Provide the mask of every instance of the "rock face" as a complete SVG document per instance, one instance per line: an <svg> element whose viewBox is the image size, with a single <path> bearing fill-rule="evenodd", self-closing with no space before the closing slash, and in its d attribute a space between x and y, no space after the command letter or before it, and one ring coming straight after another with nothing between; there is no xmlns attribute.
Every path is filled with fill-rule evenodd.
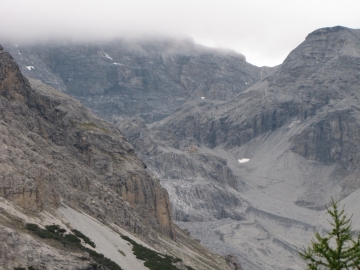
<svg viewBox="0 0 360 270"><path fill-rule="evenodd" d="M242 270L241 264L239 262L236 256L232 254L230 254L225 257L228 262L229 260L229 262L233 268L235 270Z"/></svg>
<svg viewBox="0 0 360 270"><path fill-rule="evenodd" d="M153 129L158 137L163 141L170 142L173 147L178 148L182 140L189 138L195 139L197 143L213 148L220 145L227 149L233 149L242 146L257 137L276 130L292 123L296 125L302 124L303 129L291 138L292 145L291 150L310 160L315 160L328 165L336 163L339 167L335 171L342 170L342 179L356 171L358 165L357 148L359 138L358 105L360 42L359 31L339 27L318 30L310 34L304 42L289 55L279 69L231 101L221 104L215 104L211 102L204 102L188 106L159 124L154 125Z"/></svg>
<svg viewBox="0 0 360 270"><path fill-rule="evenodd" d="M94 263L87 253L65 249L67 245L30 236L24 227L26 222L36 222L42 226L52 224L60 224L69 230L74 228L69 225L84 227L88 232L101 234L97 240L100 244L97 250L101 253L101 239L113 234L121 241L125 241L118 234L135 235L160 251L179 257L198 269L231 269L225 259L208 251L174 225L171 216L171 208L167 191L160 184L159 180L145 169L146 165L134 154L134 148L114 125L96 117L77 101L37 80L24 78L14 60L8 52L0 50L0 176L0 269L11 269L22 266L44 269L94 269ZM118 247L108 243L109 249L105 249L106 253L119 258ZM125 262L126 270L134 269ZM184 268L184 263L178 263L180 269ZM143 265L143 260L136 263Z"/></svg>
<svg viewBox="0 0 360 270"><path fill-rule="evenodd" d="M36 241L30 236L21 234L9 228L0 225L0 267L3 269L12 269L30 264L30 266L40 269L56 269L60 266L70 270L89 270L93 269L87 262L81 259L81 255L71 254L67 252L59 250L55 250L48 246L44 246L40 241Z"/></svg>
<svg viewBox="0 0 360 270"><path fill-rule="evenodd" d="M227 100L235 96L266 75L271 69L266 67L260 68L246 62L244 56L231 51L209 49L195 44L192 40L178 40L166 39L150 40L122 40L93 44L53 44L26 46L7 45L6 49L10 51L18 63L24 75L40 80L53 87L74 96L100 116L106 119L111 119L113 115L127 117L140 116L148 123L164 118L172 113L186 101L203 98L215 100Z"/></svg>
<svg viewBox="0 0 360 270"><path fill-rule="evenodd" d="M197 149L195 159L187 162L192 165L198 163L200 167L207 168L208 161L202 161L201 155L210 155L224 160L223 166L237 179L237 186L234 190L226 177L221 177L226 191L230 191L242 200L235 211L241 219L234 221L229 219L215 223L178 223L208 246L224 253L235 249L246 269L264 269L264 265L271 269L303 269L295 251L310 240L312 228L324 225L321 211L332 196L341 200L360 187L359 157L358 153L360 122L359 106L360 72L360 31L341 27L318 29L307 36L306 40L290 53L282 65L273 72L229 101L223 102L207 100L189 102L172 115L137 131L138 136L129 137L148 166L157 173L163 172L160 178L169 191L175 209L183 209L186 214L194 215L192 210L202 204L212 205L212 197L191 204L186 198L200 192L191 190L198 185L187 174L192 169L178 157L189 156L189 149ZM136 133L126 127L130 125L123 121L119 126L128 135ZM164 176L172 172L180 172L186 183L181 183L176 175ZM167 152L178 158L174 163L169 156L156 163ZM216 183L216 180L204 174L202 182ZM214 218L214 211L203 208L202 214L208 213ZM218 210L230 200L216 202ZM186 215L180 215L177 221L186 221ZM151 145L151 151L146 152L144 145ZM221 240L221 248L213 242ZM205 193L210 194L209 189L201 188ZM205 233L212 230L213 235Z"/></svg>
<svg viewBox="0 0 360 270"><path fill-rule="evenodd" d="M0 56L0 77L1 111L2 169L1 196L31 211L41 211L46 204L55 207L59 206L61 199L70 205L75 205L100 218L128 226L130 230L141 234L147 231L145 223L138 218L139 214L146 216L145 221L166 234L172 235L170 207L167 193L153 177L144 170L144 164L135 156L133 148L116 128L95 117L77 102L37 81L28 82L21 74L15 62L9 54L3 51ZM131 213L129 219L125 209Z"/></svg>
<svg viewBox="0 0 360 270"><path fill-rule="evenodd" d="M227 165L227 160L202 150L194 140L185 140L182 142L181 151L169 145L165 145L161 142L153 139L149 130L142 119L136 118L131 120L118 119L114 121L118 126L136 147L136 152L145 162L150 170L161 179L161 183L168 190L173 208L173 216L176 221L205 221L223 218L229 218L240 220L243 218L240 210L242 205L240 198L235 195L242 184L238 183L238 179Z"/></svg>
<svg viewBox="0 0 360 270"><path fill-rule="evenodd" d="M244 269L304 269L303 265L297 254L297 250L309 242L313 234L313 228L326 229L326 218L323 214L324 204L329 202L331 196L351 203L350 207L358 212L359 200L353 197L360 185L359 158L358 153L360 122L359 107L360 31L341 27L318 29L307 36L306 40L290 53L282 65L261 77L246 84L248 77L233 72L240 66L247 63L237 57L235 65L233 57L227 54L219 56L188 49L186 55L193 55L188 62L184 60L184 45L158 45L150 49L150 43L143 44L132 50L122 50L118 59L115 49L110 52L110 44L95 57L99 45L75 48L79 51L86 51L86 58L77 58L81 53L68 54L88 68L81 73L79 65L72 62L71 67L78 67L71 72L80 78L91 69L91 63L110 61L103 67L105 71L113 62L127 64L118 67L116 74L127 77L116 81L120 88L103 92L106 80L99 69L94 70L94 79L88 87L93 95L79 98L83 101L89 99L88 105L107 119L114 118L118 127L125 133L146 165L168 190L177 223L214 251L224 255L234 253L239 257ZM93 151L81 134L77 137L73 136L77 151L87 158ZM27 72L34 75L37 67L59 78L45 60L27 64ZM73 82L76 78L68 72L71 84L62 79L63 91L70 91L69 85L81 91L84 80ZM215 75L226 87L212 91L214 84L205 82ZM122 105L117 96L121 96L129 107L119 110L111 110L111 102ZM3 94L9 101L23 95L10 89ZM101 95L112 102L106 101L106 108L99 113ZM46 47L41 49L46 56L55 47ZM148 56L161 51L162 59ZM59 55L68 48L57 46ZM141 100L142 110L132 100ZM125 195L128 201L134 204L134 197ZM20 61L28 61L33 53L29 54ZM113 115L136 118L124 120ZM222 99L220 93L232 93ZM63 68L57 67L56 71L66 70L65 63ZM99 162L95 167L106 169ZM154 74L159 66L163 72ZM130 184L130 190L138 190ZM360 229L358 221L354 229ZM100 98L89 101L99 94ZM175 110L181 104L181 109Z"/></svg>

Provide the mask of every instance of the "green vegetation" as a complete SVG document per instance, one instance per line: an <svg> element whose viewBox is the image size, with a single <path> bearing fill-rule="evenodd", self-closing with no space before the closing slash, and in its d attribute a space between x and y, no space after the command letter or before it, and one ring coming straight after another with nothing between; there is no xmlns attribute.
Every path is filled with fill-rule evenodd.
<svg viewBox="0 0 360 270"><path fill-rule="evenodd" d="M27 230L31 231L42 238L48 238L52 239L61 240L63 237L61 233L56 230L53 226L55 226L59 228L60 227L56 225L46 226L50 228L48 229L41 229L38 225L30 223L26 224L26 226Z"/></svg>
<svg viewBox="0 0 360 270"><path fill-rule="evenodd" d="M139 259L145 261L144 264L147 267L151 270L177 270L179 269L172 264L183 261L179 258L175 258L171 256L162 254L148 248L144 247L144 246L137 243L133 240L131 239L127 236L122 235L121 237L125 240L131 243L133 246L132 250L137 259ZM196 270L188 266L186 266L188 270Z"/></svg>
<svg viewBox="0 0 360 270"><path fill-rule="evenodd" d="M117 251L124 256L126 256L126 255L123 251L119 250Z"/></svg>
<svg viewBox="0 0 360 270"><path fill-rule="evenodd" d="M94 261L99 264L106 267L110 270L122 270L122 268L113 261L106 257L104 255L93 250L85 247L81 243L81 239L82 239L91 246L95 247L95 245L89 238L79 231L73 229L74 234L63 234L67 231L65 229L61 228L57 225L52 225L46 226L46 229L40 228L37 224L27 223L25 227L30 231L42 238L53 239L60 242L65 246L69 246L75 248L88 252ZM24 269L25 270L27 269L21 267L16 270ZM34 270L32 269L28 268L30 270Z"/></svg>
<svg viewBox="0 0 360 270"><path fill-rule="evenodd" d="M80 245L81 241L76 235L72 234L67 234L64 236L64 240L65 238L67 242L75 243L79 243Z"/></svg>
<svg viewBox="0 0 360 270"><path fill-rule="evenodd" d="M75 229L73 229L72 232L78 237L84 240L84 242L88 244L94 248L96 247L95 243L92 241L86 236L81 232Z"/></svg>
<svg viewBox="0 0 360 270"><path fill-rule="evenodd" d="M355 238L351 226L351 217L349 218L345 215L344 208L339 211L339 203L331 199L331 208L326 207L328 213L331 217L331 221L329 221L332 227L331 231L327 232L325 237L323 237L315 230L315 239L312 240L308 248L299 253L300 257L306 261L309 270L313 270L328 269L332 270L351 269L360 269L360 236Z"/></svg>
<svg viewBox="0 0 360 270"><path fill-rule="evenodd" d="M84 247L83 249L87 251L92 258L98 263L106 267L111 270L122 270L122 268L113 261L106 257L102 254L90 249Z"/></svg>
<svg viewBox="0 0 360 270"><path fill-rule="evenodd" d="M66 232L66 230L62 228L61 229L59 225L48 225L46 226L45 226L48 231L54 233L62 234Z"/></svg>
<svg viewBox="0 0 360 270"><path fill-rule="evenodd" d="M37 224L27 223L25 227L27 228L25 229L32 231L36 231L40 229L40 228Z"/></svg>

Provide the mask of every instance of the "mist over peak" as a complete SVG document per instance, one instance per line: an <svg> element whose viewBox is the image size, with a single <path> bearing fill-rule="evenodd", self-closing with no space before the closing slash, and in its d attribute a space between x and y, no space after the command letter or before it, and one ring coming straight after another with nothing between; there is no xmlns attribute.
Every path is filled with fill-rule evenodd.
<svg viewBox="0 0 360 270"><path fill-rule="evenodd" d="M197 43L218 48L230 48L245 55L250 63L260 66L272 66L280 64L292 49L302 42L305 35L316 29L336 25L343 25L354 28L359 28L356 11L360 5L358 1L350 0L343 1L341 7L335 3L328 3L324 6L320 1L305 0L300 2L292 2L281 0L276 0L271 3L259 0L245 3L227 0L221 2L213 1L190 1L186 0L166 2L159 0L147 1L143 0L125 1L106 0L101 2L93 0L63 1L55 0L51 1L39 0L15 0L2 2L0 12L0 42L25 43L32 43L54 41L60 41L68 42L110 40L115 38L152 36L168 37L175 38L192 36Z"/></svg>

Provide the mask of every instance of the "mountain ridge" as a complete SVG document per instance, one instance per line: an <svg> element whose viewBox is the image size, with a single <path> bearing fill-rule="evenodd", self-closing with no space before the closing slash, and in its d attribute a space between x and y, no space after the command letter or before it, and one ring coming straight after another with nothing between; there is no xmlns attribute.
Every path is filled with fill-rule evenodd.
<svg viewBox="0 0 360 270"><path fill-rule="evenodd" d="M145 78L148 71L140 67L136 72L133 83L142 87L142 95L132 97L146 102L146 112L130 111L126 114L106 112L108 120L110 116L135 147L135 151L147 166L149 171L156 175L169 193L176 222L214 251L225 255L230 249L239 257L246 269L302 269L303 265L295 250L311 240L313 227L317 227L319 231L327 229L324 206L332 197L351 202L350 209L357 209L354 192L359 188L358 151L360 122L359 107L360 41L359 30L340 27L320 29L310 33L302 43L290 53L282 65L267 71L264 77L257 68L258 80L246 85L244 80L226 79L226 62L234 60L205 55L208 59L196 58L193 71L197 76L184 78L184 82L194 83L190 78L198 78L201 86L191 100L182 99L170 109L168 97L159 95L152 96L151 88L155 80ZM216 87L215 95L209 97L211 86L203 83L210 74L195 71L203 68L215 61L222 62L216 68L224 67L223 73L216 73L219 69L210 69L225 82L237 85L235 93L218 99L232 87ZM187 65L188 57L183 53L172 59L173 52L165 57L171 65L163 67L170 70L179 78L179 68ZM138 59L145 66L155 59L144 58L143 51L137 47ZM107 51L109 58L100 50L101 59L111 63L113 55ZM23 69L31 75L34 69L28 70L23 62ZM121 76L126 76L126 72L120 68ZM97 105L88 103L96 111Z"/></svg>
<svg viewBox="0 0 360 270"><path fill-rule="evenodd" d="M171 207L166 190L160 186L159 180L145 170L146 165L135 155L133 147L115 126L95 116L77 101L37 80L25 78L21 73L17 64L8 52L0 49L0 139L1 143L0 164L1 179L0 184L0 229L1 233L0 254L0 267L11 269L22 265L43 268L94 269L99 262L94 260L89 251L79 250L67 243L61 243L35 236L27 229L29 224L35 224L41 229L49 225L60 225L68 234L74 229L85 229L92 233L89 237L97 243L96 251L108 256L126 270L130 270L133 265L143 265L143 261L136 258L121 235L128 235L138 243L142 240L155 249L167 254L182 258L188 264L200 269L230 269L230 265L221 257L211 253L173 224L171 214ZM120 245L126 250L127 256L118 251ZM178 269L184 269L185 264L177 261ZM84 222L89 218L94 221ZM121 256L126 256L125 262Z"/></svg>
<svg viewBox="0 0 360 270"><path fill-rule="evenodd" d="M15 58L25 75L42 81L79 99L101 117L111 120L113 116L131 117L135 115L140 116L148 123L162 119L169 115L185 102L189 100L204 98L218 100L227 100L242 91L272 70L272 68L254 66L246 62L242 55L233 52L203 47L187 40L162 39L158 40L138 39L140 40L117 40L95 44L87 43L19 45L10 45L5 46Z"/></svg>
<svg viewBox="0 0 360 270"><path fill-rule="evenodd" d="M126 129L124 121L119 126L133 143L138 153L153 171L166 171L168 160L158 163L154 162L162 153L146 153L143 146L147 136L154 142L171 151L179 157L193 146L202 154L209 154L225 159L227 168L234 176L239 184L234 196L241 199L241 207L232 207L241 218L237 221L226 215L222 217L231 219L228 223L216 217L220 225L214 229L204 221L203 226L212 230L214 236L204 235L184 222L183 215L177 220L182 226L205 241L208 247L217 250L211 241L219 240L217 235L221 235L225 245L229 242L243 261L253 261L259 260L270 269L277 268L284 269L285 265L292 265L293 269L301 269L301 262L295 259L297 255L265 239L281 239L292 231L295 242L289 238L285 242L295 247L310 240L309 229L301 230L286 218L303 222L307 227L324 226L322 219L322 210L331 197L343 199L359 188L358 152L360 121L359 108L360 40L359 31L341 27L318 29L309 35L304 42L294 49L280 66L261 80L240 93L231 100L219 102L208 100L188 102L172 115L148 126L144 137L133 139L131 130ZM213 212L201 207L201 202L187 203L186 198L195 192L185 185L186 181L196 187L200 181L184 176L181 182L177 178L167 179L166 172L159 177L169 191L175 209L185 209L198 208L214 217ZM253 227L251 240L240 234L249 232L243 227L255 218ZM272 249L283 254L283 264L273 261ZM272 222L278 222L280 216L284 216L283 226L272 227ZM259 269L260 263L255 266L250 263L243 266L249 269ZM207 176L201 181L209 183L216 182ZM227 186L221 193L226 194L231 187ZM182 164L173 169L181 172ZM262 235L267 235L258 246L258 239L262 239ZM225 208L220 201L217 209ZM182 197L178 195L181 189L185 191ZM204 203L211 205L211 198ZM254 208L258 211L245 211ZM234 234L240 239L235 241ZM247 160L243 164L238 161ZM206 167L205 161L201 166ZM269 213L265 217L262 213Z"/></svg>

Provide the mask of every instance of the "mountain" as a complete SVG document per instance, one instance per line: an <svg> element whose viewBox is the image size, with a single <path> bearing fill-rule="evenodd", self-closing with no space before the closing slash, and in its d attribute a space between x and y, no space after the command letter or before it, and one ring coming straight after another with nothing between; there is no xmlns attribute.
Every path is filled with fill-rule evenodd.
<svg viewBox="0 0 360 270"><path fill-rule="evenodd" d="M41 81L78 99L102 118L111 120L113 116L131 117L140 116L148 123L162 119L174 112L177 108L189 100L205 98L215 100L227 100L233 97L266 75L272 69L266 67L260 68L247 63L244 56L233 51L227 50L216 50L197 45L190 39L177 39L159 38L155 39L122 39L113 41L93 43L49 43L29 45L6 45L5 47L14 57L24 75Z"/></svg>
<svg viewBox="0 0 360 270"><path fill-rule="evenodd" d="M1 174L0 189L0 268L30 267L38 269L121 269L113 266L114 261L123 269L147 269L141 260L133 254L131 247L140 244L161 253L160 257L172 260L176 269L190 269L186 265L200 269L233 269L225 259L211 253L199 245L197 241L173 224L168 194L155 177L145 169L146 165L135 155L133 147L115 126L98 118L77 101L37 80L24 78L12 56L0 46L0 148L0 170ZM97 253L103 253L108 259ZM74 243L82 241L83 245Z"/></svg>
<svg viewBox="0 0 360 270"><path fill-rule="evenodd" d="M350 209L357 213L357 201L352 193L360 188L358 152L360 123L359 105L360 73L360 31L343 27L322 28L309 34L303 43L293 50L278 68L231 100L223 102L206 100L188 102L171 116L147 126L136 118L129 121L120 121L118 125L134 145L137 152L152 171L156 172L164 186L168 189L176 218L180 226L187 229L211 249L221 253L232 249L242 258L245 269L303 269L302 263L298 258L296 250L309 243L314 228L321 230L328 226L323 211L331 196L351 202ZM360 228L358 221L355 230Z"/></svg>
<svg viewBox="0 0 360 270"><path fill-rule="evenodd" d="M160 179L160 183L168 190L175 222L213 251L220 254L236 253L245 269L304 269L303 262L298 258L297 250L310 242L314 229L321 231L328 228L323 206L333 197L342 201L354 216L354 229L360 230L358 213L359 173L359 106L360 34L358 30L338 26L320 29L310 33L302 43L290 53L282 65L275 68L258 68L250 65L239 55L200 47L189 42L139 41L113 41L102 45L40 44L29 46L7 45L27 76L50 81L80 100L100 116L112 120L134 146L136 153L146 165L149 172ZM108 81L114 81L114 91L106 90ZM116 65L114 78L106 71ZM123 109L113 109L117 103ZM50 60L50 55L55 55L56 60ZM128 65L129 69L119 65L113 63ZM126 109L122 104L130 104Z"/></svg>
<svg viewBox="0 0 360 270"><path fill-rule="evenodd" d="M358 136L359 68L359 31L340 27L321 29L310 34L302 44L291 53L280 67L274 72L230 101L220 104L208 102L187 106L159 124L155 124L152 128L156 137L163 142L167 141L175 148L188 138L195 139L196 143L212 148L220 147L239 155L244 146L256 138L266 136L285 127L296 132L291 134L289 150L293 153L308 160L312 160L328 166L335 165L334 170L329 176L328 181L337 181L342 188L341 196L346 196L356 188L360 182L355 181L353 177L358 175L358 161L357 152ZM324 204L323 197L316 197L319 206ZM251 153L245 153L247 157L251 158Z"/></svg>

